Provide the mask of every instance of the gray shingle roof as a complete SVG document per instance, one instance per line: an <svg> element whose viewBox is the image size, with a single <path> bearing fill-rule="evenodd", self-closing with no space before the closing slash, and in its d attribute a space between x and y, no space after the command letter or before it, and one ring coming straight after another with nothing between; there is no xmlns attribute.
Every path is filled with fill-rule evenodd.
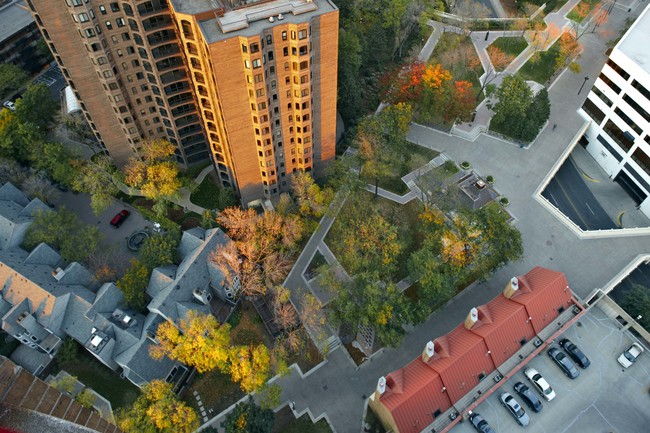
<svg viewBox="0 0 650 433"><path fill-rule="evenodd" d="M29 200L27 196L10 183L6 183L0 189L0 250L18 246L22 242L25 233L34 216L39 210L46 211L51 210L45 204L38 199Z"/></svg>
<svg viewBox="0 0 650 433"><path fill-rule="evenodd" d="M3 24L0 27L0 41L4 41L18 32L33 23L33 18L23 1L15 1L1 8L0 9L0 22Z"/></svg>
<svg viewBox="0 0 650 433"><path fill-rule="evenodd" d="M159 290L148 306L149 310L160 313L163 317L178 324L187 309L198 309L203 306L193 295L193 291L198 288L204 289L210 284L216 287L221 287L224 278L223 274L216 269L208 269L208 256L219 245L224 245L231 240L219 229L211 229L206 231L196 230L184 232L178 249L182 252L183 260L176 270L175 279L165 287Z"/></svg>

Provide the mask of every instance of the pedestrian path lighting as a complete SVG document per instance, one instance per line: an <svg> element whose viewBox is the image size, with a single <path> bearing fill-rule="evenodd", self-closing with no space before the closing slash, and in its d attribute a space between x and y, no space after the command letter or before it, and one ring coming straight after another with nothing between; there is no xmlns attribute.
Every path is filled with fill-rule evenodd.
<svg viewBox="0 0 650 433"><path fill-rule="evenodd" d="M577 94L579 95L581 92L584 86L589 79L588 75L587 77L586 75L584 78L584 81L580 87L580 88Z"/></svg>

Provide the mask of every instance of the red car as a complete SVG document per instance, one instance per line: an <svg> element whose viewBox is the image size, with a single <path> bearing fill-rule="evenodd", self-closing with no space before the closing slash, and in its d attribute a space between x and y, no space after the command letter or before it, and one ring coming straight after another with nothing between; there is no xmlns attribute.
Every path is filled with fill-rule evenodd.
<svg viewBox="0 0 650 433"><path fill-rule="evenodd" d="M127 210L122 210L117 214L116 214L110 222L110 224L116 228L120 227L123 222L127 219L130 214L131 213Z"/></svg>

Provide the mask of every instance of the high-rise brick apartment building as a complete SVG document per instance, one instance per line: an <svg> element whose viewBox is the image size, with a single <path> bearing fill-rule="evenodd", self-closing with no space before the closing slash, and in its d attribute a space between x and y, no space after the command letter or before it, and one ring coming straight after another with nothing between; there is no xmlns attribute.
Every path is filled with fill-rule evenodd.
<svg viewBox="0 0 650 433"><path fill-rule="evenodd" d="M144 138L165 138L177 145L176 157L179 163L189 165L212 157L223 186L235 188L244 202L275 195L288 188L291 173L302 170L320 172L326 162L334 157L335 148L338 29L338 10L330 0L125 0L113 2L105 0L27 0L37 22L65 76L81 103L81 107L98 139L120 166L136 153Z"/></svg>

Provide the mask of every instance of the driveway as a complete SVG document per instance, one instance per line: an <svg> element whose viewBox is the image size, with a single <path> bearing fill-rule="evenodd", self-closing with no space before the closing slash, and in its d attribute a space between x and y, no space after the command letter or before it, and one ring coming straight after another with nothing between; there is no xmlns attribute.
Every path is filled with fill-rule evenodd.
<svg viewBox="0 0 650 433"><path fill-rule="evenodd" d="M542 195L583 230L611 229L616 227L606 212L590 190L574 164L573 160L570 156L560 168L543 192Z"/></svg>
<svg viewBox="0 0 650 433"><path fill-rule="evenodd" d="M145 219L136 209L131 206L115 200L113 204L104 212L99 215L95 215L90 206L90 195L82 193L76 194L69 192L65 192L53 201L57 209L63 206L77 215L83 223L97 227L104 236L101 243L104 248L116 248L115 257L119 257L122 261L126 262L136 255L129 251L126 245L126 241L131 234L139 230L152 227L152 222ZM115 228L109 224L111 220L122 209L129 209L130 215L119 228Z"/></svg>
<svg viewBox="0 0 650 433"><path fill-rule="evenodd" d="M646 432L650 417L648 413L648 387L650 383L650 356L644 353L630 369L621 368L616 359L634 340L629 332L624 332L598 308L594 307L578 322L566 331L561 338L567 337L577 344L593 363L585 370L580 369L580 376L574 380L567 378L544 352L527 364L536 369L546 378L557 394L556 398L550 402L542 401L544 406L541 412L533 413L514 392L513 387L516 382L521 381L529 385L523 374L523 369L473 411L480 413L497 432L503 433L524 431L500 404L497 397L505 390L513 395L522 405L532 420L526 431L535 433L594 432ZM467 421L452 428L451 433L469 433L475 431Z"/></svg>

